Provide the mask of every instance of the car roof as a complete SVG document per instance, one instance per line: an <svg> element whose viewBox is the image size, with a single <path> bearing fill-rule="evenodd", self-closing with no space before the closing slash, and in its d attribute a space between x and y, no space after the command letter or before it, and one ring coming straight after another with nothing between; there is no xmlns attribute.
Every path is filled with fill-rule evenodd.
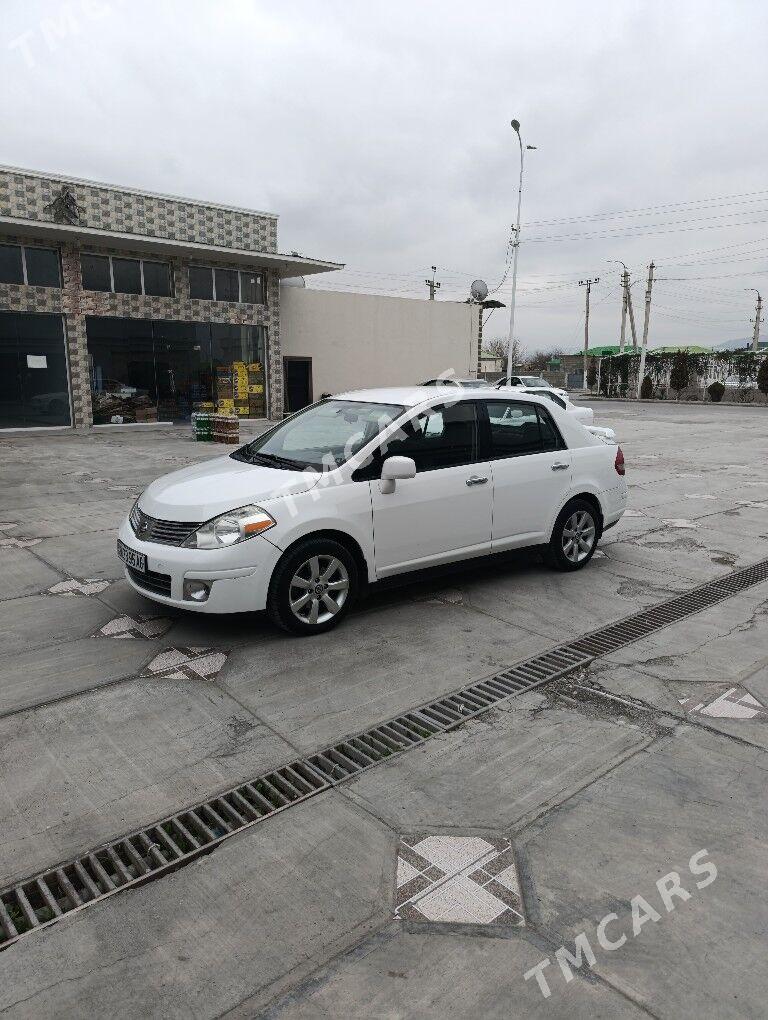
<svg viewBox="0 0 768 1020"><path fill-rule="evenodd" d="M382 388L351 391L335 394L333 399L343 399L385 404L395 404L409 407L413 407L441 395L452 401L474 399L505 399L499 396L499 391L485 387L469 388L462 388L459 395L456 386L447 385L443 386L421 386ZM534 395L517 390L514 399L529 399L535 403Z"/></svg>

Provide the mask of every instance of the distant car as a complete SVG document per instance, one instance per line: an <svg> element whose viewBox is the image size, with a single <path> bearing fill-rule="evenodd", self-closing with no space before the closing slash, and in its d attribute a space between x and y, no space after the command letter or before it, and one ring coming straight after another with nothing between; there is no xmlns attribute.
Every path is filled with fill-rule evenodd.
<svg viewBox="0 0 768 1020"><path fill-rule="evenodd" d="M535 388L548 389L553 391L562 397L567 398L568 394L566 390L551 386L546 380L541 377L535 376L520 376L512 375L509 385L514 388ZM496 388L503 388L507 387L506 377L503 377L495 383Z"/></svg>
<svg viewBox="0 0 768 1020"><path fill-rule="evenodd" d="M553 402L574 416L584 425L591 425L594 420L594 412L592 408L573 404L567 394L550 387L531 387L519 388L521 392L542 397Z"/></svg>
<svg viewBox="0 0 768 1020"><path fill-rule="evenodd" d="M492 388L492 384L486 380L482 379L466 378L459 379L453 378L436 378L421 383L422 386L453 386L470 389L481 388Z"/></svg>

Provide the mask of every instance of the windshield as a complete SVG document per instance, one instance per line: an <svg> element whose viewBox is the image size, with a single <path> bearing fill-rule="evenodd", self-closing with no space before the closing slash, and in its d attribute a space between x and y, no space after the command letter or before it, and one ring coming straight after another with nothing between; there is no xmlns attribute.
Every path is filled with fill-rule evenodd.
<svg viewBox="0 0 768 1020"><path fill-rule="evenodd" d="M312 406L289 419L274 429L231 454L233 458L249 463L285 469L302 470L309 468L319 471L331 470L344 463L375 437L405 410L404 406L337 399L331 399Z"/></svg>
<svg viewBox="0 0 768 1020"><path fill-rule="evenodd" d="M525 386L540 387L548 387L547 381L540 377L528 376L520 377L522 382Z"/></svg>
<svg viewBox="0 0 768 1020"><path fill-rule="evenodd" d="M490 383L483 379L470 379L459 381L459 385L465 388L492 388Z"/></svg>

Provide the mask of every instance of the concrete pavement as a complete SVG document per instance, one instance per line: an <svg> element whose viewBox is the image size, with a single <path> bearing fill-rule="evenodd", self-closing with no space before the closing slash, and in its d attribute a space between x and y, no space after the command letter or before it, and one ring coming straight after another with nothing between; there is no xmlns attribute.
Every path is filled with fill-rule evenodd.
<svg viewBox="0 0 768 1020"><path fill-rule="evenodd" d="M0 953L0 1014L10 1017L269 1016L292 1017L756 1017L762 1015L768 981L761 968L768 909L761 889L768 859L765 783L768 688L767 582L594 662L588 671L501 704L477 719L240 834L173 874L120 893L25 938ZM603 539L600 556L577 575L553 575L530 554L461 569L374 595L341 629L309 642L287 638L254 614L225 620L167 612L127 588L114 553L115 525L142 486L161 472L221 450L195 444L181 431L0 438L5 485L0 496L0 832L0 888L279 764L524 658L768 555L768 483L764 475L766 415L753 409L597 404L599 423L614 426L626 455L633 513ZM513 842L526 923L521 927L394 920L398 842L410 834ZM226 656L209 679L148 669L166 650L194 645ZM104 626L127 615L137 622L165 619L154 637L104 637ZM594 952L594 963L562 968L556 954L582 934ZM718 876L700 889L688 863L704 849ZM665 903L655 883L675 871L686 894ZM49 592L74 578L83 589L98 578L110 584L92 594ZM648 919L633 933L637 896L648 905ZM604 949L596 932L607 914L615 914L604 933L616 948ZM537 966L549 983L546 998L532 973Z"/></svg>

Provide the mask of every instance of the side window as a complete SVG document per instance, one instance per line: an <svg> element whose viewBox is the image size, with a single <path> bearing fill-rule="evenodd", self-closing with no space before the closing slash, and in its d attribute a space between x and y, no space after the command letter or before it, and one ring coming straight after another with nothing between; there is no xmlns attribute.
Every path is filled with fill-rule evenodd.
<svg viewBox="0 0 768 1020"><path fill-rule="evenodd" d="M489 401L487 405L489 418L491 445L491 457L502 458L542 452L544 448L536 405L532 403L519 403L511 401Z"/></svg>
<svg viewBox="0 0 768 1020"><path fill-rule="evenodd" d="M544 451L551 451L565 448L565 444L553 420L547 410L542 407L537 407L543 446Z"/></svg>
<svg viewBox="0 0 768 1020"><path fill-rule="evenodd" d="M405 456L413 459L419 472L439 469L473 463L477 455L478 429L475 404L470 401L432 408L408 422L389 440L386 450L382 451L383 457L394 456Z"/></svg>

